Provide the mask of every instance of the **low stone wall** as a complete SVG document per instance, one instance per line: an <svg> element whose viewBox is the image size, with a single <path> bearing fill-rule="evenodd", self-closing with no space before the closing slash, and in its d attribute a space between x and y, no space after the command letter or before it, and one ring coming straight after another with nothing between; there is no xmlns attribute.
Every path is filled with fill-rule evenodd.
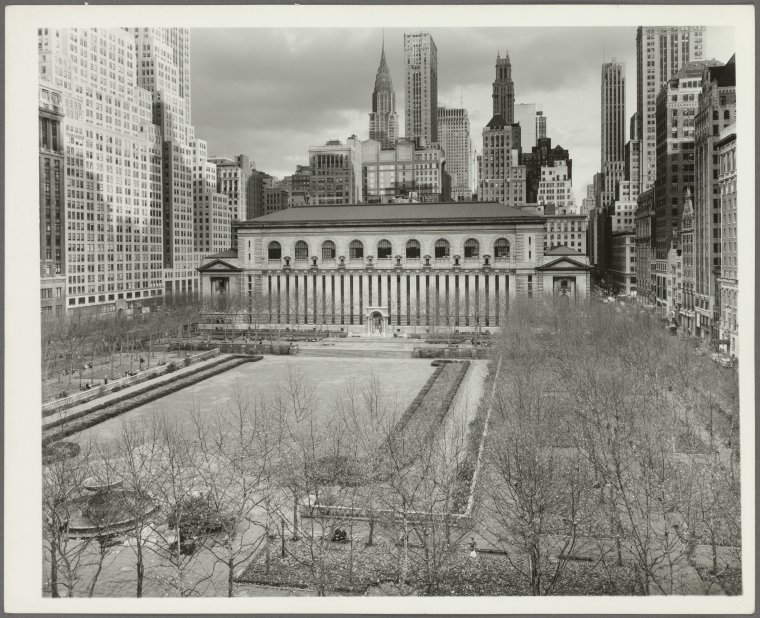
<svg viewBox="0 0 760 618"><path fill-rule="evenodd" d="M471 359L484 359L489 357L489 350L481 348L464 347L466 348L452 347L419 346L413 349L412 354L412 358L448 358Z"/></svg>
<svg viewBox="0 0 760 618"><path fill-rule="evenodd" d="M164 365L160 365L141 371L135 375L113 380L108 383L43 404L41 409L43 418L65 409L87 402L109 393L118 391L122 389L162 375L168 371L170 366L175 369L179 366L188 366L216 356L220 353L219 347L213 347L207 351L190 356L188 360L172 361Z"/></svg>

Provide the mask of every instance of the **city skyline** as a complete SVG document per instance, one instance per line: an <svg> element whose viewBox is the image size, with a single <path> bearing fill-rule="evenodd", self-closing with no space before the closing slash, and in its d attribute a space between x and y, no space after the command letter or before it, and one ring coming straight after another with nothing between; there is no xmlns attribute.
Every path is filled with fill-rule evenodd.
<svg viewBox="0 0 760 618"><path fill-rule="evenodd" d="M333 29L254 29L259 36L250 36L250 30L192 29L193 120L198 132L208 139L210 155L249 154L258 168L278 177L292 174L296 165L307 163L309 146L337 138L343 141L352 134L367 140L372 90L384 36L388 67L395 85L399 128L406 126L403 60L403 33L419 32L420 28L370 28L347 31L336 37ZM492 84L497 53L510 55L516 103L535 103L549 119L548 135L553 142L571 151L574 161L574 198L579 205L585 194L585 186L598 170L600 132L587 129L600 123L598 98L601 64L613 58L625 65L626 80L636 82L636 28L608 27L529 28L423 29L434 37L438 51L439 106L467 108L473 135L478 136L492 115ZM705 57L725 62L734 52L733 27L707 27ZM636 110L635 88L626 89L626 122ZM308 78L309 97L302 96L300 85ZM230 57L228 49L235 48L240 52ZM561 52L568 48L575 50L571 56ZM481 146L476 139L472 144L479 151ZM538 57L542 71L536 70ZM223 100L218 93L229 93Z"/></svg>

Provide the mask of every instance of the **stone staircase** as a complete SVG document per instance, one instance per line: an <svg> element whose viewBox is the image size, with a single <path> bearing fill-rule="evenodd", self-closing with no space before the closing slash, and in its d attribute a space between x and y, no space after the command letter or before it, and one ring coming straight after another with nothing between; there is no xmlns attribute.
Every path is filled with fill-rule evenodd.
<svg viewBox="0 0 760 618"><path fill-rule="evenodd" d="M411 358L411 350L388 349L376 348L367 349L338 347L310 347L300 346L297 355L303 357L339 357L344 358L348 357L367 358L402 358L407 359Z"/></svg>

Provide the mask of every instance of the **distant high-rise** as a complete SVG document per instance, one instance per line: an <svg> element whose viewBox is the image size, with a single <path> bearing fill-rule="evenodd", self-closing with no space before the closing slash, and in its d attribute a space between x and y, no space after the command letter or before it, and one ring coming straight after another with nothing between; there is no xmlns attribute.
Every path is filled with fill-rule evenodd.
<svg viewBox="0 0 760 618"><path fill-rule="evenodd" d="M520 124L521 130L521 145L524 151L529 151L536 145L537 135L536 129L537 127L536 105L532 102L527 104L514 104L514 122Z"/></svg>
<svg viewBox="0 0 760 618"><path fill-rule="evenodd" d="M229 200L228 196L217 191L217 168L216 164L208 160L207 144L204 140L192 139L189 143L193 153L193 189L194 207L193 211L194 233L194 243L195 251L208 255L224 251L230 248L233 242L231 225L232 215L228 206Z"/></svg>
<svg viewBox="0 0 760 618"><path fill-rule="evenodd" d="M445 153L446 171L452 176L452 198L456 201L471 201L473 192L472 187L472 157L471 153L472 149L468 110L461 108L452 108L440 107L438 113L439 141Z"/></svg>
<svg viewBox="0 0 760 618"><path fill-rule="evenodd" d="M520 125L506 123L502 116L497 113L483 129L483 148L479 168L478 201L497 201L507 205L518 206L524 205L526 200L526 167L520 164L521 156L521 147Z"/></svg>
<svg viewBox="0 0 760 618"><path fill-rule="evenodd" d="M495 67L496 73L496 77L493 83L493 116L500 115L507 124L511 124L515 122L514 117L514 86L511 75L511 62L508 54L502 59L497 51L497 58Z"/></svg>
<svg viewBox="0 0 760 618"><path fill-rule="evenodd" d="M437 122L438 114L437 49L434 41L431 35L426 33L418 34L404 34L404 52L406 87L405 111L406 115L406 137L410 139L421 137L425 138L428 142L438 142Z"/></svg>
<svg viewBox="0 0 760 618"><path fill-rule="evenodd" d="M687 62L703 60L705 33L705 26L640 27L637 31L637 104L639 139L641 143L641 174L640 191L644 192L654 185L656 173L656 100L662 86Z"/></svg>
<svg viewBox="0 0 760 618"><path fill-rule="evenodd" d="M614 58L611 62L602 64L601 85L601 157L602 169L607 162L624 160L625 128L625 66L621 63L617 63Z"/></svg>
<svg viewBox="0 0 760 618"><path fill-rule="evenodd" d="M360 142L352 135L345 144L337 140L330 140L323 145L310 147L309 152L309 165L311 172L310 181L309 204L315 206L343 204L355 204L363 201L362 186L362 152Z"/></svg>
<svg viewBox="0 0 760 618"><path fill-rule="evenodd" d="M547 118L541 110L536 111L536 139L543 138L547 137Z"/></svg>
<svg viewBox="0 0 760 618"><path fill-rule="evenodd" d="M398 116L395 103L395 94L389 69L387 65L383 43L380 62L376 75L374 90L372 96L372 111L370 115L369 139L379 141L383 148L392 148L398 136Z"/></svg>
<svg viewBox="0 0 760 618"><path fill-rule="evenodd" d="M625 109L625 66L613 60L602 65L601 80L601 170L604 175L604 186L601 203L596 206L606 207L614 201L617 183L623 180L625 175L625 126L626 122Z"/></svg>

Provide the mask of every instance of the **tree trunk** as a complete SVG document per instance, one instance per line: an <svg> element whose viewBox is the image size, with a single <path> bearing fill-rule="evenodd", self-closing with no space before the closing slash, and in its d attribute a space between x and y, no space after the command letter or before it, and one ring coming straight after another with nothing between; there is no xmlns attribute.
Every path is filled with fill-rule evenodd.
<svg viewBox="0 0 760 618"><path fill-rule="evenodd" d="M137 552L136 569L136 575L137 579L136 588L136 598L142 598L143 594L144 566L142 540L141 536L143 531L138 530L136 537L136 548Z"/></svg>
<svg viewBox="0 0 760 618"><path fill-rule="evenodd" d="M292 541L299 541L298 528L298 501L297 496L294 492L293 513L293 530Z"/></svg>
<svg viewBox="0 0 760 618"><path fill-rule="evenodd" d="M51 565L50 581L52 598L61 598L58 589L58 566L56 549L54 543L51 543L50 547Z"/></svg>
<svg viewBox="0 0 760 618"><path fill-rule="evenodd" d="M230 554L227 565L228 567L228 591L227 589L228 595L226 595L230 598L234 596L234 577L234 561L233 556L234 555Z"/></svg>

